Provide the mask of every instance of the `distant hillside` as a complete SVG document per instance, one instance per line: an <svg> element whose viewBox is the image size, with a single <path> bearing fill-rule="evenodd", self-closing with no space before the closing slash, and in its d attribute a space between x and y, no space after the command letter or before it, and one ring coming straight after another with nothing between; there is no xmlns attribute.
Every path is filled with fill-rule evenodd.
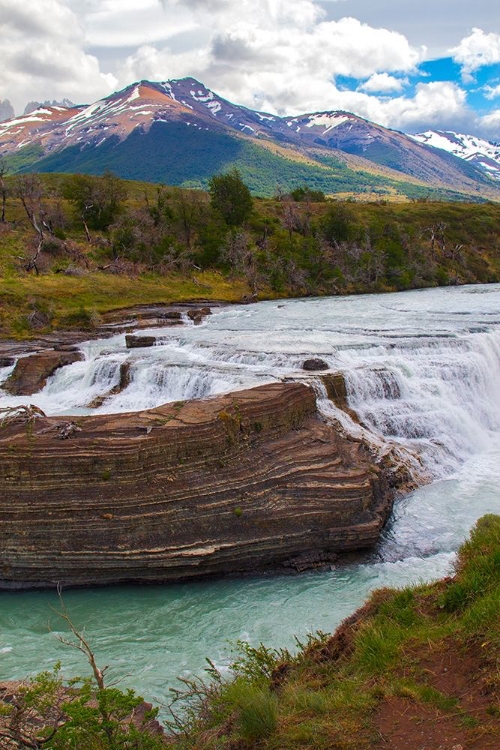
<svg viewBox="0 0 500 750"><path fill-rule="evenodd" d="M459 198L500 200L500 186L471 162L425 144L400 132L389 130L347 112L323 112L290 117L280 117L254 111L228 102L193 79L186 78L162 83L141 81L88 106L45 105L25 115L0 124L0 155L6 159L12 171L24 170L101 173L108 167L123 177L188 186L204 187L212 174L237 166L254 192L263 195L272 195L279 188L288 190L304 183L330 194L375 193L388 196Z"/></svg>
<svg viewBox="0 0 500 750"><path fill-rule="evenodd" d="M68 327L93 327L108 310L139 304L197 298L236 301L256 295L260 298L377 292L456 284L498 282L500 278L500 204L419 200L408 202L334 200L302 186L291 194L282 193L278 199L254 199L252 210L234 224L206 192L122 180L109 173L104 176L44 174L12 175L3 182L6 189L5 222L0 224L0 332L3 336L25 338ZM283 161L281 155L267 152L276 165ZM304 157L295 163L300 171L307 165ZM215 165L206 162L207 173ZM253 148L251 140L244 147Z"/></svg>

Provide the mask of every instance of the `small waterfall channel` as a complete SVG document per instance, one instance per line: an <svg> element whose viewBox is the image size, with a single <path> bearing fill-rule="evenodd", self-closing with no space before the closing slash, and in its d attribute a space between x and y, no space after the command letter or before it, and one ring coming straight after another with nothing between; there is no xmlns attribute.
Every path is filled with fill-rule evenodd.
<svg viewBox="0 0 500 750"><path fill-rule="evenodd" d="M278 380L299 379L314 385L322 415L348 431L362 431L381 446L388 441L416 456L433 481L396 503L394 515L377 550L360 562L295 577L269 577L164 587L126 588L67 592L66 601L78 622L88 622L87 629L105 663L112 662L118 674L134 673L128 681L154 700L165 700L165 686L174 684L176 676L201 671L206 656L223 665L229 659L227 641L245 638L254 644L288 645L309 630L331 629L361 603L371 589L440 577L450 571L456 548L479 515L500 510L500 284L353 297L275 301L219 310L198 326L140 331L156 337L155 347L127 350L123 336L81 344L85 359L58 370L41 392L27 399L9 396L1 387L12 368L0 370L0 406L32 402L49 414L117 413L155 407L166 402L202 398ZM0 593L0 678L18 677L36 671L62 658L69 671L79 668L72 654L62 653L45 627L54 595L48 592L16 594ZM357 412L361 425L332 405L318 379L302 371L303 360L318 356L345 376L350 408ZM126 383L120 383L126 363ZM166 655L158 665L157 652Z"/></svg>

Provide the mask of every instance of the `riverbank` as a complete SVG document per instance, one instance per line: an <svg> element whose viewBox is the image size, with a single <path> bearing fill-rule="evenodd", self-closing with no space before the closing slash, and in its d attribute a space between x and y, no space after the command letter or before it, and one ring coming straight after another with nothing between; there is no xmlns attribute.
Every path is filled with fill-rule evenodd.
<svg viewBox="0 0 500 750"><path fill-rule="evenodd" d="M190 684L192 706L171 746L184 750L191 748L239 748L322 750L356 750L391 747L395 750L420 750L424 748L492 750L500 745L500 516L486 516L477 523L469 541L460 548L455 575L432 584L398 590L382 589L374 593L364 607L346 620L333 635L323 634L312 639L293 657L289 652L242 644L240 656L233 664L233 680Z"/></svg>
<svg viewBox="0 0 500 750"><path fill-rule="evenodd" d="M290 195L254 200L252 211L240 225L230 227L211 205L206 193L118 180L122 196L105 223L86 224L67 192L66 177L59 175L34 176L12 188L7 200L6 221L0 224L0 337L33 340L41 335L81 328L92 334L111 310L143 304L166 304L194 300L237 302L248 300L370 293L498 281L500 277L500 206L496 204L471 204L426 201L392 205L379 201L368 203L326 200L295 200ZM90 190L110 190L103 178L88 178ZM17 194L29 187L31 191L26 210ZM33 226L45 227L39 236Z"/></svg>
<svg viewBox="0 0 500 750"><path fill-rule="evenodd" d="M207 655L223 668L230 660L228 641L242 639L257 647L260 641L276 648L294 648L294 634L303 640L317 628L329 633L358 607L374 588L410 585L448 575L455 552L479 516L499 511L498 469L500 453L498 411L498 286L472 286L360 297L292 300L226 307L199 324L163 330L161 346L127 351L123 335L84 346L86 359L60 371L65 376L29 399L51 415L71 414L116 384L123 359L134 358L128 394L113 395L107 408L116 411L139 410L192 397L194 393L251 388L275 380L310 376L299 371L305 357L322 357L333 371L343 371L349 388L349 402L372 431L412 444L440 480L414 491L397 503L393 516L373 554L359 561L295 575L260 576L163 586L118 586L65 591L65 601L78 626L85 628L102 663L114 665L113 676L138 689L150 703L160 703L178 676L200 675ZM18 679L63 659L65 675L81 674L85 669L72 652L63 651L46 626L58 602L54 591L1 592L0 660L3 676Z"/></svg>

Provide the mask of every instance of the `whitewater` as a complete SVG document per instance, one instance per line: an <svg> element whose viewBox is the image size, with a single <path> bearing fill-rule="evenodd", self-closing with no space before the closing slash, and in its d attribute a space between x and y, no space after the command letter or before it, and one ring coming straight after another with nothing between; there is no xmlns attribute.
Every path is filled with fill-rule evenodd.
<svg viewBox="0 0 500 750"><path fill-rule="evenodd" d="M273 301L218 309L202 325L152 329L139 335L156 335L155 347L126 350L124 334L80 345L86 358L56 372L42 391L27 400L52 415L124 412L155 407L162 403L208 397L269 382L301 379L315 388L322 416L349 431L363 430L375 444L393 443L414 457L431 482L396 502L393 515L376 549L353 562L296 576L267 576L170 586L100 588L65 592L65 602L77 626L84 627L101 663L112 665L112 673L154 702L164 703L177 677L201 673L207 656L223 668L231 659L231 645L238 639L280 647L293 647L295 638L317 630L329 631L361 604L371 590L383 586L399 586L439 578L451 571L457 548L477 518L488 512L500 512L500 284L415 291L395 294ZM0 598L0 679L20 678L47 668L60 659L68 675L86 670L73 651L65 649L53 636L61 625L51 607L58 605L54 592L1 593ZM350 407L358 413L362 428L328 402L317 378L302 371L303 360L317 356L345 375ZM8 396L1 387L12 368L0 368L0 408L27 402L26 398ZM121 364L129 364L129 384L120 394L109 394L119 382Z"/></svg>

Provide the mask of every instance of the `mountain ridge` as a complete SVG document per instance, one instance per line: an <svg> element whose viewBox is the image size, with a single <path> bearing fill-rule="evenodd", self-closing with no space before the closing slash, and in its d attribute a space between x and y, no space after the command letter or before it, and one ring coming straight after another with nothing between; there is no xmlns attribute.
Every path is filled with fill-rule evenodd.
<svg viewBox="0 0 500 750"><path fill-rule="evenodd" d="M293 185L295 179L290 168L299 154L311 163L297 172L297 179L308 182L308 169L311 181L328 193L345 192L345 188L369 192L370 188L389 194L398 190L398 181L435 190L453 191L478 198L500 199L500 188L491 177L472 163L398 131L388 129L346 111L323 111L283 117L253 110L229 102L192 77L161 82L137 81L89 105L61 106L43 106L26 115L0 123L0 156L12 157L28 146L39 149L22 168L33 168L39 171L103 171L110 160L114 170L122 176L203 187L210 176L201 162L198 172L187 150L183 153L177 141L186 141L218 171L239 162L250 171L266 161L267 185L275 170L286 172L285 186ZM269 161L264 152L269 143L281 148L280 154ZM159 155L158 162L164 162L163 170L151 163L150 152ZM176 152L175 169L171 169L168 153ZM359 174L371 172L372 164L375 175L361 179ZM259 193L259 182L256 176L252 188ZM380 175L380 168L389 170L387 178ZM278 166L276 159L287 162Z"/></svg>

